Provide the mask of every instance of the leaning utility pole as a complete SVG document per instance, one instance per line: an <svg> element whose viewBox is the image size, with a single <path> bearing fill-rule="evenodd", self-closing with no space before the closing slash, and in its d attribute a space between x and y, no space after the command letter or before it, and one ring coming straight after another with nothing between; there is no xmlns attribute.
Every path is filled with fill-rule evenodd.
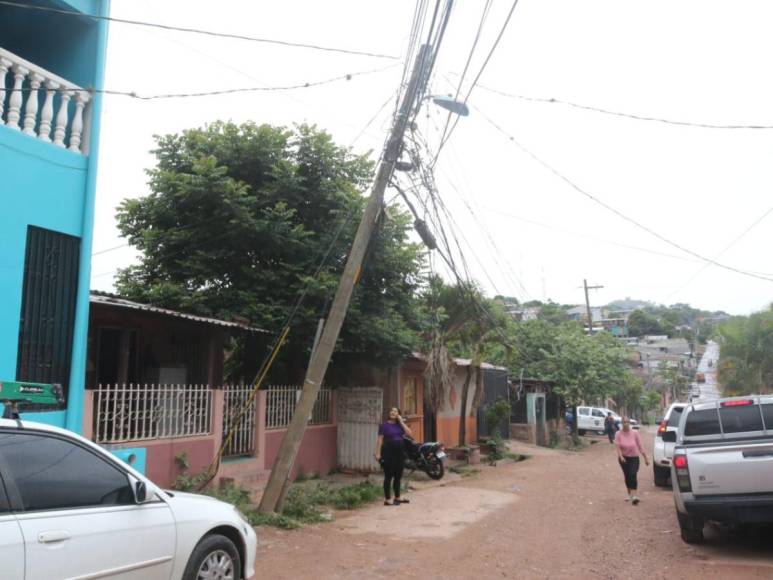
<svg viewBox="0 0 773 580"><path fill-rule="evenodd" d="M259 512L266 513L280 510L284 490L297 454L343 323L355 285L361 271L366 250L373 234L383 203L383 196L401 152L404 138L417 96L422 93L427 81L426 69L430 52L425 44L419 50L412 74L376 175L369 200L356 234L320 340L312 355L303 385L301 396L282 442L259 506Z"/></svg>
<svg viewBox="0 0 773 580"><path fill-rule="evenodd" d="M595 289L600 289L604 287L600 285L592 286L588 286L587 280L583 279L586 304L588 320L589 335L593 335L593 323L591 307L590 306L588 290Z"/></svg>

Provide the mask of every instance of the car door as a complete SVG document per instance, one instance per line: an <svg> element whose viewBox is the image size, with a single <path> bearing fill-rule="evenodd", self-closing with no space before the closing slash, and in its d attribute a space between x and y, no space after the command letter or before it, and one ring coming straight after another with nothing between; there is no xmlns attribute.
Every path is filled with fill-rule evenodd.
<svg viewBox="0 0 773 580"><path fill-rule="evenodd" d="M24 539L26 571L26 580L49 580L57 578L114 578L124 580L144 580L169 579L172 569L176 541L175 524L171 511L166 503L156 498L146 503L137 504L127 473L118 464L78 441L54 433L11 430L0 432L0 468L6 481L10 504L16 515Z"/></svg>
<svg viewBox="0 0 773 580"><path fill-rule="evenodd" d="M578 429L587 430L592 429L592 425L591 412L589 407L578 407Z"/></svg>
<svg viewBox="0 0 773 580"><path fill-rule="evenodd" d="M604 427L605 413L601 409L597 408L593 408L591 413L592 421L592 429L596 431L604 431Z"/></svg>
<svg viewBox="0 0 773 580"><path fill-rule="evenodd" d="M25 566L24 543L21 528L16 516L12 513L2 484L0 484L0 566L2 570L1 577L5 580L24 580Z"/></svg>

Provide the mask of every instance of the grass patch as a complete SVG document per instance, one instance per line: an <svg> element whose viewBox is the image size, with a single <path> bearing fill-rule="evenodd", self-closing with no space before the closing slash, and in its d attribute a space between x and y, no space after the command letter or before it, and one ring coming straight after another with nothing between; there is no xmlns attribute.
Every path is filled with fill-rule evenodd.
<svg viewBox="0 0 773 580"><path fill-rule="evenodd" d="M506 458L514 462L518 462L523 461L529 458L530 456L528 455L509 452L508 451L505 455Z"/></svg>
<svg viewBox="0 0 773 580"><path fill-rule="evenodd" d="M335 485L322 481L305 480L291 484L287 494L282 512L265 514L258 512L251 500L249 492L243 488L231 485L221 489L206 489L201 493L231 504L238 508L254 526L264 525L289 530L300 528L305 524L331 521L327 512L330 507L340 510L353 510L368 504L379 498L382 492L381 488L368 481L346 486Z"/></svg>

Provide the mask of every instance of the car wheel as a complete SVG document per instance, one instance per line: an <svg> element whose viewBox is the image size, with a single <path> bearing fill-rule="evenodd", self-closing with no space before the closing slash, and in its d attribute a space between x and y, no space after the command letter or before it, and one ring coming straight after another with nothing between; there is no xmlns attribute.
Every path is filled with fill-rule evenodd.
<svg viewBox="0 0 773 580"><path fill-rule="evenodd" d="M654 484L659 487L665 487L668 485L668 481L670 474L670 470L653 464L654 480Z"/></svg>
<svg viewBox="0 0 773 580"><path fill-rule="evenodd" d="M677 512L678 519L682 538L685 543L694 544L702 543L704 538L703 533L703 522L701 519L693 517Z"/></svg>
<svg viewBox="0 0 773 580"><path fill-rule="evenodd" d="M225 536L217 535L211 535L202 539L193 551L187 565L183 576L184 580L241 580L241 560L237 549L232 541Z"/></svg>

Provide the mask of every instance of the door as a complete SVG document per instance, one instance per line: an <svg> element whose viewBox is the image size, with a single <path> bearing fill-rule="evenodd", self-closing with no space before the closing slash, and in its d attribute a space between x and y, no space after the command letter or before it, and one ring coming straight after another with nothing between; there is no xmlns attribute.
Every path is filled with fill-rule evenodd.
<svg viewBox="0 0 773 580"><path fill-rule="evenodd" d="M1 577L5 580L24 580L25 565L24 544L21 528L17 519L11 511L2 485L0 483L0 565L2 573Z"/></svg>
<svg viewBox="0 0 773 580"><path fill-rule="evenodd" d="M602 409L598 408L593 408L591 411L592 425L591 429L603 434L605 425L604 424L605 419L606 415Z"/></svg>
<svg viewBox="0 0 773 580"><path fill-rule="evenodd" d="M591 409L588 407L578 407L578 429L587 430L593 430L593 423L591 415Z"/></svg>
<svg viewBox="0 0 773 580"><path fill-rule="evenodd" d="M47 433L0 431L0 464L8 489L10 504L16 515L24 538L27 580L47 580L53 578L114 578L124 580L145 580L168 579L171 573L176 541L176 531L173 516L167 504L159 500L137 505L127 473L114 462L74 440Z"/></svg>
<svg viewBox="0 0 773 580"><path fill-rule="evenodd" d="M547 446L546 428L545 409L545 399L544 395L538 395L535 400L536 437L536 444L542 446Z"/></svg>
<svg viewBox="0 0 773 580"><path fill-rule="evenodd" d="M383 391L376 386L366 388L339 388L337 395L337 419L338 423L337 432L338 464L341 468L359 471L377 471L379 467L374 458L378 434L378 429L382 419Z"/></svg>

